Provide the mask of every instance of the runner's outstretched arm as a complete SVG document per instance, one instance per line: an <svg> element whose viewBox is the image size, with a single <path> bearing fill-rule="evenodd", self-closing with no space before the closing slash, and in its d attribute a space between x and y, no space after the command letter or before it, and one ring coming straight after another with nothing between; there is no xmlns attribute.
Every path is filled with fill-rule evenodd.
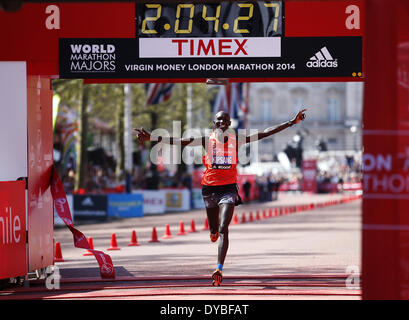
<svg viewBox="0 0 409 320"><path fill-rule="evenodd" d="M205 146L205 143L206 137L201 136L201 137L179 138L158 136L156 141L161 142L172 145L191 146ZM139 128L134 128L133 131L137 136L137 137L140 142L149 141L151 140L151 134L143 128L137 129Z"/></svg>
<svg viewBox="0 0 409 320"><path fill-rule="evenodd" d="M306 116L304 112L308 109L302 109L304 110L300 110L294 118L288 121L276 126L267 128L262 132L257 133L246 137L246 143L257 141L269 136L270 136L283 130L287 128L304 120Z"/></svg>

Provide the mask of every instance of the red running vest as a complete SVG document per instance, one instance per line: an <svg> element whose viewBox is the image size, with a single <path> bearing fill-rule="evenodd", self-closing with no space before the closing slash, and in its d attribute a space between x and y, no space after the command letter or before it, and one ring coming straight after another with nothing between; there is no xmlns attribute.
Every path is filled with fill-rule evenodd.
<svg viewBox="0 0 409 320"><path fill-rule="evenodd" d="M206 168L201 183L202 185L215 186L233 184L237 182L237 168L236 170L237 162L237 143L235 134L228 134L228 141L225 143L218 141L214 132L210 134L209 139L208 149L206 154L203 158L203 163Z"/></svg>

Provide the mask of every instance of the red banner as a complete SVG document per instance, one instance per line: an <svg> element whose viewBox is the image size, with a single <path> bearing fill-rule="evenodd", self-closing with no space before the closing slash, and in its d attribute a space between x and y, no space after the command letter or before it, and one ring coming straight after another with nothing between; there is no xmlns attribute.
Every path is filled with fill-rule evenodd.
<svg viewBox="0 0 409 320"><path fill-rule="evenodd" d="M362 229L362 298L366 300L396 299L409 299L409 139L409 77L409 6L406 0L393 1L379 0L375 1L367 1L367 12L366 59L368 76L365 82L363 116L364 126L363 135L364 151L362 157L363 180ZM379 24L380 19L383 23Z"/></svg>
<svg viewBox="0 0 409 320"><path fill-rule="evenodd" d="M37 76L27 76L27 146L28 156L27 171L28 169L27 197L28 263L28 272L43 268L53 264L53 231L54 227L53 222L53 203L49 187L51 168L53 161L53 140L52 117L52 97L51 82L48 78Z"/></svg>
<svg viewBox="0 0 409 320"><path fill-rule="evenodd" d="M316 160L303 160L302 164L303 182L303 191L305 192L309 192L316 193L317 191L317 184L316 180L317 176L317 167Z"/></svg>
<svg viewBox="0 0 409 320"><path fill-rule="evenodd" d="M75 228L74 228L72 219L69 207L64 189L62 183L54 166L53 166L51 187L51 191L53 198L55 207L57 212L59 216L64 222L72 233L74 238L74 247L86 249L93 253L99 265L101 277L104 278L115 278L115 272L113 264L110 256L100 251L92 249L89 244L85 235Z"/></svg>
<svg viewBox="0 0 409 320"><path fill-rule="evenodd" d="M25 181L12 181L10 182L0 182L0 279L4 279L19 276L24 276L27 272L26 245L26 224L25 201Z"/></svg>

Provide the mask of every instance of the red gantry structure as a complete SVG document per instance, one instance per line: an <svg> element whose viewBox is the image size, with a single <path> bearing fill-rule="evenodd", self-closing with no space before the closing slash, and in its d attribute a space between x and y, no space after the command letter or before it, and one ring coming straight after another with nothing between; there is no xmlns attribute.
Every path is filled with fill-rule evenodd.
<svg viewBox="0 0 409 320"><path fill-rule="evenodd" d="M222 79L227 82L318 81L365 81L363 121L363 155L362 258L362 299L409 299L409 174L409 3L404 0L286 1L211 2L187 1L149 2L21 2L19 7L1 0L0 19L0 147L2 154L0 173L0 279L15 277L53 265L53 198L49 188L53 162L52 135L52 78L83 79L86 83L119 82L203 82Z"/></svg>

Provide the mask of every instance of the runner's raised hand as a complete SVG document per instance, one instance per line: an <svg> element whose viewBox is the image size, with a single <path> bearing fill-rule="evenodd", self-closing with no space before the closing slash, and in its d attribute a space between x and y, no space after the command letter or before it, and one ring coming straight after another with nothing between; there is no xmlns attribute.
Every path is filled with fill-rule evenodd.
<svg viewBox="0 0 409 320"><path fill-rule="evenodd" d="M137 137L140 142L149 141L151 136L149 132L147 131L142 127L140 129L136 128L133 129L133 131L137 136Z"/></svg>
<svg viewBox="0 0 409 320"><path fill-rule="evenodd" d="M306 117L305 111L308 109L302 109L304 110L300 110L297 114L291 121L292 126L294 124L300 123L299 122L304 120Z"/></svg>

